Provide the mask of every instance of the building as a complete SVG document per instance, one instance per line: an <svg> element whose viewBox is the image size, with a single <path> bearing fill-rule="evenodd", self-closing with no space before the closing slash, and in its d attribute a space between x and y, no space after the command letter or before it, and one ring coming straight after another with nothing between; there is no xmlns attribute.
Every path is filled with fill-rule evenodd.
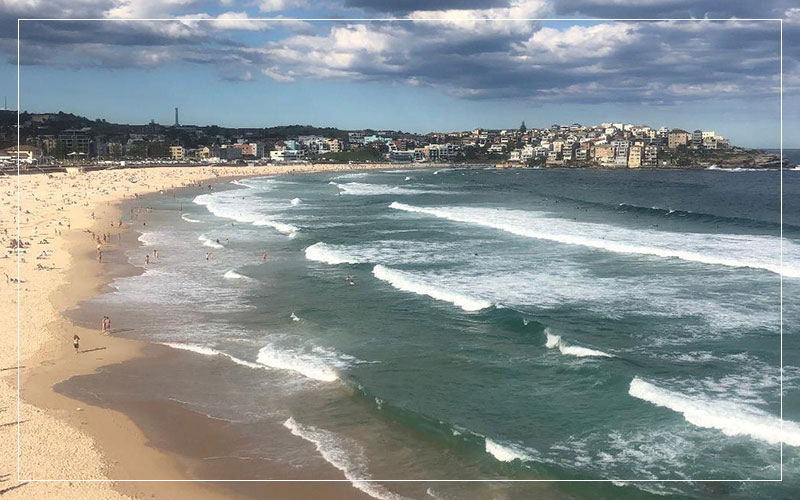
<svg viewBox="0 0 800 500"><path fill-rule="evenodd" d="M691 137L691 143L693 147L699 147L702 145L703 141L703 132L700 130L694 130Z"/></svg>
<svg viewBox="0 0 800 500"><path fill-rule="evenodd" d="M276 150L270 151L270 160L275 162L279 162L294 161L302 159L303 155L302 151L291 149L283 149L281 150Z"/></svg>
<svg viewBox="0 0 800 500"><path fill-rule="evenodd" d="M69 130L65 130L58 138L59 146L63 154L76 153L88 155L90 151L91 141L89 137L84 130L71 129Z"/></svg>
<svg viewBox="0 0 800 500"><path fill-rule="evenodd" d="M680 146L685 146L688 144L690 136L686 131L679 129L674 129L669 132L667 137L668 145L668 149L674 149Z"/></svg>
<svg viewBox="0 0 800 500"><path fill-rule="evenodd" d="M330 139L327 139L328 148L331 153L338 153L344 151L343 145L341 140L334 138Z"/></svg>
<svg viewBox="0 0 800 500"><path fill-rule="evenodd" d="M33 163L34 160L38 160L42 155L41 150L33 146L27 145L22 145L17 148L17 146L13 146L0 151L0 156L15 161L19 158L20 162L27 163Z"/></svg>
<svg viewBox="0 0 800 500"><path fill-rule="evenodd" d="M595 146L595 161L603 166L612 166L614 163L615 154L615 150L613 146L609 144L603 144Z"/></svg>
<svg viewBox="0 0 800 500"><path fill-rule="evenodd" d="M556 165L563 164L563 160L562 153L554 150L549 152L546 161L547 164L552 164Z"/></svg>
<svg viewBox="0 0 800 500"><path fill-rule="evenodd" d="M628 153L628 162L627 164L628 168L638 168L642 166L642 148L639 146L630 146Z"/></svg>
<svg viewBox="0 0 800 500"><path fill-rule="evenodd" d="M176 145L178 146L170 146L170 158L175 161L183 161L185 158L185 150L182 146Z"/></svg>
<svg viewBox="0 0 800 500"><path fill-rule="evenodd" d="M218 156L221 161L225 161L238 160L242 159L242 151L241 147L235 147L235 145L223 145L219 148L219 152Z"/></svg>
<svg viewBox="0 0 800 500"><path fill-rule="evenodd" d="M650 144L644 147L642 165L644 167L653 168L658 166L658 146L654 144Z"/></svg>

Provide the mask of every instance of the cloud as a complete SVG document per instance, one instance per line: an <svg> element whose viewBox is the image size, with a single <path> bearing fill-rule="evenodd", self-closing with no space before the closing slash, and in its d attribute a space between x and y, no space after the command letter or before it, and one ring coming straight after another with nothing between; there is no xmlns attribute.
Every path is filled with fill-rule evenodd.
<svg viewBox="0 0 800 500"><path fill-rule="evenodd" d="M356 9L373 16L376 11L408 17L408 21L336 22L253 21L252 17L268 12L277 19L285 9L315 8L304 0L227 0L213 4L206 0L52 0L45 8L43 0L0 1L0 15L10 13L15 17L62 17L72 15L119 18L112 22L23 22L22 63L73 67L150 68L169 63L204 65L228 82L264 79L287 83L304 79L361 81L429 87L464 99L525 99L530 101L629 102L661 104L713 98L755 98L774 94L777 85L778 23L741 21L544 23L518 20L556 15L614 17L706 16L784 16L784 91L800 93L800 9L782 0L755 3L712 0L699 4L685 0L612 0L601 3L595 0L485 0L447 1L392 0L367 4L364 0L340 0L342 9ZM16 22L11 31L0 33L0 47L15 58ZM175 17L175 22L138 22L125 19L140 16Z"/></svg>

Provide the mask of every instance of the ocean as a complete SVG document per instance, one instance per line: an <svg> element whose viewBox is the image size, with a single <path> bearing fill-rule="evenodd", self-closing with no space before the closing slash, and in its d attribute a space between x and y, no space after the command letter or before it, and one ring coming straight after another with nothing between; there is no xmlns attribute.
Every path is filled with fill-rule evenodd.
<svg viewBox="0 0 800 500"><path fill-rule="evenodd" d="M187 379L149 380L151 393L235 425L243 436L232 455L241 460L261 459L282 462L299 471L323 463L336 468L362 492L375 498L714 498L771 499L800 497L800 302L800 172L785 171L782 250L779 171L694 171L510 170L449 168L438 170L396 170L251 178L184 193L147 196L125 217L141 234L139 247L128 250L128 259L144 273L115 279L111 290L85 305L113 317L125 335L195 354L208 369ZM276 426L287 436L278 444L259 430L261 424ZM363 482L357 480L487 480L491 482ZM781 312L783 316L783 428L781 433ZM784 483L715 481L780 478L782 459ZM570 480L562 482L511 482L503 480ZM781 250L783 254L783 304L781 309Z"/></svg>

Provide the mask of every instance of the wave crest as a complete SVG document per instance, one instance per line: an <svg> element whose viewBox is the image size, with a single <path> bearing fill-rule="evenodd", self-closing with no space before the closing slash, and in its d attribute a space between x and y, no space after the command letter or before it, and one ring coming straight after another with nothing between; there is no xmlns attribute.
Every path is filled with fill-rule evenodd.
<svg viewBox="0 0 800 500"><path fill-rule="evenodd" d="M408 273L391 269L382 265L376 265L373 269L373 275L377 278L390 284L395 288L404 291L427 296L456 305L466 311L478 311L491 307L492 303L488 301L467 296L454 291L439 287L434 284L427 283Z"/></svg>
<svg viewBox="0 0 800 500"><path fill-rule="evenodd" d="M783 442L792 446L800 446L800 425L794 422L783 420L764 411L746 404L707 400L699 397L691 397L656 386L636 377L630 382L629 395L648 402L656 406L664 407L682 414L686 421L698 427L717 429L727 436L738 436L743 435L772 444Z"/></svg>

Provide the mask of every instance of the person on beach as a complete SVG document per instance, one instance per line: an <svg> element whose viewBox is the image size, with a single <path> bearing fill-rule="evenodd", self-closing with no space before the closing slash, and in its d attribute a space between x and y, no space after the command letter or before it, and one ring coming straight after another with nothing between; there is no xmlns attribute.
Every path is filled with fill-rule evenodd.
<svg viewBox="0 0 800 500"><path fill-rule="evenodd" d="M262 261L264 261L264 263L267 259L267 253L265 250L262 255Z"/></svg>
<svg viewBox="0 0 800 500"><path fill-rule="evenodd" d="M155 260L158 260L158 251L159 250L155 249L153 251L153 256Z"/></svg>
<svg viewBox="0 0 800 500"><path fill-rule="evenodd" d="M102 263L102 259L103 253L102 251L98 251L98 262L101 263Z"/></svg>
<svg viewBox="0 0 800 500"><path fill-rule="evenodd" d="M150 258L148 253L145 257L145 264L148 265L150 261Z"/></svg>
<svg viewBox="0 0 800 500"><path fill-rule="evenodd" d="M73 344L76 354L79 352L79 346L80 338L76 333L73 337Z"/></svg>

